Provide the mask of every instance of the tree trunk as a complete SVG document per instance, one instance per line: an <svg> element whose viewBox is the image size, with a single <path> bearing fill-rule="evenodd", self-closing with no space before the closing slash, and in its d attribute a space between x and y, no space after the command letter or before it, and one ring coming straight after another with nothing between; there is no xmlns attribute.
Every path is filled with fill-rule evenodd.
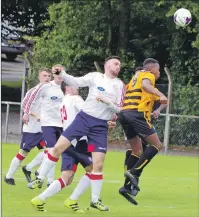
<svg viewBox="0 0 199 217"><path fill-rule="evenodd" d="M106 54L107 56L111 55L112 51L111 53L112 49L112 21L111 17L112 15L111 11L112 13L111 4L111 0L107 0L107 15L108 29L107 44Z"/></svg>
<svg viewBox="0 0 199 217"><path fill-rule="evenodd" d="M126 51L126 50L128 46L129 32L129 28L130 10L130 6L131 2L127 0L121 0L120 5L120 11L119 28L119 32L118 47L117 52L118 50L118 54L121 54Z"/></svg>

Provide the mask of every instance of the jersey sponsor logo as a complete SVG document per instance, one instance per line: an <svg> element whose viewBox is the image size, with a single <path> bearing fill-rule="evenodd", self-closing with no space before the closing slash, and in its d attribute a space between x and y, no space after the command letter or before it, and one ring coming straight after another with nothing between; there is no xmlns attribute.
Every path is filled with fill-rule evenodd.
<svg viewBox="0 0 199 217"><path fill-rule="evenodd" d="M61 102L62 100L63 99L56 97L58 96L53 96L51 97L50 98L50 99L57 102Z"/></svg>
<svg viewBox="0 0 199 217"><path fill-rule="evenodd" d="M56 96L52 96L51 99L53 100L57 100L59 98Z"/></svg>
<svg viewBox="0 0 199 217"><path fill-rule="evenodd" d="M102 87L97 87L97 89L101 91L105 91L106 90Z"/></svg>

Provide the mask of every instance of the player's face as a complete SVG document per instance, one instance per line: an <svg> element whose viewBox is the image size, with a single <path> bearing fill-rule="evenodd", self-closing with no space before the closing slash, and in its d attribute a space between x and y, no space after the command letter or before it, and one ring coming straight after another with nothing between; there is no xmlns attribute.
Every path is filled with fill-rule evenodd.
<svg viewBox="0 0 199 217"><path fill-rule="evenodd" d="M155 79L158 80L160 76L160 68L159 64L154 64L154 66L152 68L152 72L155 76Z"/></svg>
<svg viewBox="0 0 199 217"><path fill-rule="evenodd" d="M111 59L105 64L109 65L107 66L110 72L113 72L111 73L115 76L118 76L119 72L120 72L120 68L121 64L119 60L117 59Z"/></svg>
<svg viewBox="0 0 199 217"><path fill-rule="evenodd" d="M42 83L48 83L51 79L51 74L49 72L43 71L39 73L39 81Z"/></svg>

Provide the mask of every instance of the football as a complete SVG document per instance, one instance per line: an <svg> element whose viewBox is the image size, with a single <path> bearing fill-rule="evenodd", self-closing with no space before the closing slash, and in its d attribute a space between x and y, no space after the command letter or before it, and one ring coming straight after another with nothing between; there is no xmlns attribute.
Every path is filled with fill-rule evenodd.
<svg viewBox="0 0 199 217"><path fill-rule="evenodd" d="M184 8L182 8L178 9L175 13L173 19L174 17L174 21L177 26L184 27L190 24L190 23L192 19L192 17L190 11Z"/></svg>

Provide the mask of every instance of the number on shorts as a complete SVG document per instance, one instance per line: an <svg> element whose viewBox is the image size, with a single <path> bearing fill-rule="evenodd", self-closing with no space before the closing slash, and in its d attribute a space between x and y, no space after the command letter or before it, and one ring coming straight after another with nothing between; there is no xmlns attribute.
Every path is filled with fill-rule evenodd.
<svg viewBox="0 0 199 217"><path fill-rule="evenodd" d="M67 115L65 105L63 105L63 106L60 111L61 111L61 115L62 123L66 120L67 120Z"/></svg>

